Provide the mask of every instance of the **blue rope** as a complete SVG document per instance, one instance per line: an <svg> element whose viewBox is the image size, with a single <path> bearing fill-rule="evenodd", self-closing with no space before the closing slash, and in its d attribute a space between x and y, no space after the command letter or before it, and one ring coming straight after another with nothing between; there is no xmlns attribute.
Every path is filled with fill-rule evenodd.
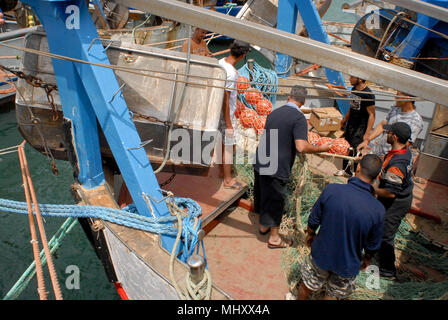
<svg viewBox="0 0 448 320"><path fill-rule="evenodd" d="M44 204L39 204L42 216L85 218L96 218L133 228L159 234L172 236L176 236L178 231L172 224L178 219L174 216L165 216L157 218L148 217L137 214L137 210L134 203L122 209L118 209L106 207L92 206L66 205ZM192 245L195 239L197 244L197 233L201 225L200 219L197 227L193 230L192 226L195 217L198 217L202 212L202 208L194 201L188 198L176 198L174 200L175 204L181 208L188 210L188 216L183 218L183 223L185 231L183 230L184 239ZM28 214L28 208L25 202L14 201L0 198L0 211L13 213ZM193 238L193 242L188 239Z"/></svg>
<svg viewBox="0 0 448 320"><path fill-rule="evenodd" d="M276 100L276 94L269 94L272 93L276 93L278 90L278 77L275 71L262 67L254 61L253 71L249 69L247 63L238 70L238 75L243 76L250 80L252 76L252 82L259 83L251 86L257 89L262 93L264 97L268 99L274 107ZM245 106L255 110L255 107L248 103L245 98L243 93L238 94L238 98Z"/></svg>

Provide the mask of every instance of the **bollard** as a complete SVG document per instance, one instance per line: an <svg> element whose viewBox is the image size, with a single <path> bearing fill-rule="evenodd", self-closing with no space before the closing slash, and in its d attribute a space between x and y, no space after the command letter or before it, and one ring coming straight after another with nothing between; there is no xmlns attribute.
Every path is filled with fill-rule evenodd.
<svg viewBox="0 0 448 320"><path fill-rule="evenodd" d="M203 280L204 276L205 266L205 261L203 257L199 255L195 254L195 255L190 256L187 261L187 265L188 265L190 269L190 273L191 281L196 285Z"/></svg>

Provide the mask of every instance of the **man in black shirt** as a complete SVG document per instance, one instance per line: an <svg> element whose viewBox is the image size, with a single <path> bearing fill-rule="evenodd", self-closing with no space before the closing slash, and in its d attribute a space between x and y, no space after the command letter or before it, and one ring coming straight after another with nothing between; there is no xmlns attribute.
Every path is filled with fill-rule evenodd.
<svg viewBox="0 0 448 320"><path fill-rule="evenodd" d="M345 125L345 132L344 137L353 149L351 152L350 156L355 156L358 145L368 138L375 122L375 97L372 93L365 80L354 76L350 76L350 82L352 86L351 95L350 108L344 117L341 123L342 129ZM348 164L348 160L343 160L343 169L335 173L336 176L340 176L344 175L347 177L353 176ZM343 94L336 92L338 95L343 96ZM334 88L338 86L330 85ZM355 162L355 170L357 165Z"/></svg>
<svg viewBox="0 0 448 320"><path fill-rule="evenodd" d="M267 118L264 132L257 147L254 169L255 182L254 187L254 198L255 212L260 214L260 234L266 234L270 231L268 243L268 248L283 248L289 245L279 236L279 230L284 208L286 186L297 152L310 153L325 152L330 149L330 145L314 146L308 142L308 125L305 116L299 108L305 103L306 91L303 87L294 86L289 95L287 104L274 110Z"/></svg>

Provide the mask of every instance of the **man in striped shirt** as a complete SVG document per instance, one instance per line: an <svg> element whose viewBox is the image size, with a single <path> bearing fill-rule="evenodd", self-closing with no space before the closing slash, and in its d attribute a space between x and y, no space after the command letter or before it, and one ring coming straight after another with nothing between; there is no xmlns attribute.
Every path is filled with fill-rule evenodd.
<svg viewBox="0 0 448 320"><path fill-rule="evenodd" d="M390 125L397 122L405 122L410 126L411 132L410 145L415 144L418 136L423 128L423 119L417 112L413 100L400 101L397 97L396 106L392 107L385 119L375 127L369 137L362 142L358 147L358 151L364 148L368 145L372 148L372 153L377 155L383 157L391 150L391 145L387 143L387 135L384 129L384 125ZM412 97L411 95L398 91L396 96ZM413 152L414 159L416 154Z"/></svg>

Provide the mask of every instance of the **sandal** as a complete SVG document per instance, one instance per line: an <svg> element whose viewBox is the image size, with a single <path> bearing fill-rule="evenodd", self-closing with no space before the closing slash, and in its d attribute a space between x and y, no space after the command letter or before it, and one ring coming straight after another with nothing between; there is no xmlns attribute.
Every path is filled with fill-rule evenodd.
<svg viewBox="0 0 448 320"><path fill-rule="evenodd" d="M283 238L279 244L275 244L268 242L268 248L272 249L276 249L281 248L281 249L286 248L292 246L293 243L292 240L284 241Z"/></svg>
<svg viewBox="0 0 448 320"><path fill-rule="evenodd" d="M231 189L238 190L242 189L243 185L241 183L237 182L233 183L235 184L229 186L225 186L223 183L223 185L225 189Z"/></svg>

